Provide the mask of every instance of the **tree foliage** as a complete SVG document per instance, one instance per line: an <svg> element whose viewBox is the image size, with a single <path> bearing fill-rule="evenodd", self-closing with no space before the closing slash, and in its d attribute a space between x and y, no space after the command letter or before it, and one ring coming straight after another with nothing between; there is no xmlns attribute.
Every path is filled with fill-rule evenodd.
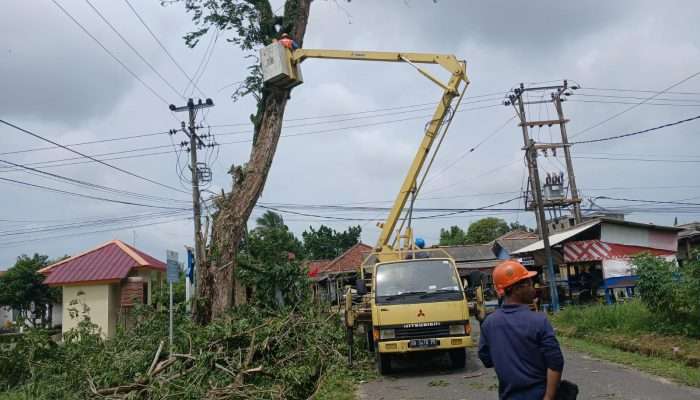
<svg viewBox="0 0 700 400"><path fill-rule="evenodd" d="M440 234L440 245L444 246L473 244L482 244L490 242L507 233L514 230L521 230L532 231L524 225L516 223L508 223L501 218L486 217L478 220L470 224L466 232L460 227L455 225L450 227L449 230L445 229L441 229Z"/></svg>
<svg viewBox="0 0 700 400"><path fill-rule="evenodd" d="M14 265L0 279L0 305L8 306L19 311L22 317L31 320L41 318L43 323L46 323L45 316L49 307L53 304L58 302L61 294L59 288L52 288L43 284L45 277L37 271L51 264L47 255L35 254L31 257L23 255L19 257Z"/></svg>
<svg viewBox="0 0 700 400"><path fill-rule="evenodd" d="M675 262L667 261L649 254L637 255L633 260L635 271L639 278L638 285L642 300L649 310L667 320L669 324L677 325L683 323L687 334L700 335L700 325L697 318L700 313L700 302L698 295L700 288L700 261L695 257L690 261L679 267Z"/></svg>
<svg viewBox="0 0 700 400"><path fill-rule="evenodd" d="M304 248L306 252L307 258L311 260L334 259L359 242L362 229L359 225L349 227L346 231L339 232L325 225L321 225L317 230L312 227L302 233Z"/></svg>
<svg viewBox="0 0 700 400"><path fill-rule="evenodd" d="M473 244L488 243L510 231L508 224L504 220L499 218L487 217L474 222L469 227L467 233L467 242Z"/></svg>
<svg viewBox="0 0 700 400"><path fill-rule="evenodd" d="M466 233L459 227L454 225L449 228L449 230L445 229L440 229L440 240L439 244L442 246L447 246L462 245L467 243Z"/></svg>
<svg viewBox="0 0 700 400"><path fill-rule="evenodd" d="M303 303L308 297L310 285L306 272L302 267L301 261L304 251L303 245L286 226L282 216L271 211L267 211L262 217L258 218L256 228L250 231L239 254L239 268L237 275L244 283L253 288L255 303L267 308L275 308Z"/></svg>

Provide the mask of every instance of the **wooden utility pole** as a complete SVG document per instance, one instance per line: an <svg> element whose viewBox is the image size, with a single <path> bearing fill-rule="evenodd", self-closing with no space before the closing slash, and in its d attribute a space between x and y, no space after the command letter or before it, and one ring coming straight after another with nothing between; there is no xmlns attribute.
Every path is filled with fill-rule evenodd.
<svg viewBox="0 0 700 400"><path fill-rule="evenodd" d="M201 227L201 205L200 200L199 177L197 158L197 149L207 146L197 134L195 121L198 110L214 106L213 101L207 98L204 103L200 100L196 105L190 97L186 106L178 107L170 105L170 110L176 112L188 111L189 115L189 124L186 130L183 122L182 127L189 139L190 164L192 192L194 227L195 261L194 261L196 285L201 285L202 273L200 266L205 265L206 259L204 244L204 238Z"/></svg>
<svg viewBox="0 0 700 400"><path fill-rule="evenodd" d="M530 168L533 173L531 176L534 183L533 192L535 198L538 220L543 221L541 225L541 232L547 265L547 271L550 295L550 303L554 312L559 312L559 302L558 289L554 270L552 253L549 238L549 228L546 222L545 217L544 204L542 200L541 185L537 163L537 148L533 139L529 139L528 144L526 148L526 152Z"/></svg>

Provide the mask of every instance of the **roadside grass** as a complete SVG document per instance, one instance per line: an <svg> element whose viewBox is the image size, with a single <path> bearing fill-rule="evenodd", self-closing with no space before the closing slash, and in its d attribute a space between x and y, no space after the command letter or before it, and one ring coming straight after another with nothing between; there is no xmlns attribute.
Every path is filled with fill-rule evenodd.
<svg viewBox="0 0 700 400"><path fill-rule="evenodd" d="M619 350L608 346L592 342L588 340L569 337L564 336L559 338L564 346L573 350L589 354L597 358L633 367L637 369L675 381L689 386L700 387L700 369L688 367L685 363L677 361L654 357L649 357L636 353Z"/></svg>
<svg viewBox="0 0 700 400"><path fill-rule="evenodd" d="M356 388L360 382L370 380L377 377L376 371L372 362L367 359L361 361L355 362L352 369L345 367L337 368L333 370L323 379L315 396L311 396L316 400L356 400Z"/></svg>
<svg viewBox="0 0 700 400"><path fill-rule="evenodd" d="M551 318L553 324L557 329L559 335L581 339L615 348L623 351L634 352L647 356L662 358L683 363L690 367L700 367L700 340L689 336L682 323L667 320L650 312L641 302L635 301L617 305L602 305L579 307L570 307Z"/></svg>

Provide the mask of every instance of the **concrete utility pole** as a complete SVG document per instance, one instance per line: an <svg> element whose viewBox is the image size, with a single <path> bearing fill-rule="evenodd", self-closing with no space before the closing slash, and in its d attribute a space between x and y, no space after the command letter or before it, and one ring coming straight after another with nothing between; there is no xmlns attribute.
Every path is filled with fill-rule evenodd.
<svg viewBox="0 0 700 400"><path fill-rule="evenodd" d="M559 304L558 288L554 271L553 260L549 237L549 228L546 222L541 225L541 232L547 265L547 272L549 284L550 295L552 310L557 313L560 309ZM529 139L526 151L528 155L529 166L533 173L532 177L534 182L533 192L536 204L538 219L545 222L545 217L544 204L542 200L541 185L537 163L537 148L533 139Z"/></svg>
<svg viewBox="0 0 700 400"><path fill-rule="evenodd" d="M565 125L570 121L564 117L561 103L566 100L561 95L567 96L571 95L571 89L576 90L577 86L569 87L568 82L564 79L563 84L557 85L537 87L527 87L522 83L508 95L508 99L505 103L506 106L513 106L520 120L525 148L529 147L530 134L529 129L536 127L559 125L561 136L561 142L544 143L535 145L537 149L546 152L550 150L555 157L557 149L563 149L566 163L569 193L560 197L542 196L545 208L555 221L562 217L561 211L568 208L576 225L582 222L582 218L580 206L581 201L576 183L568 138ZM558 119L531 121L527 121L526 105L548 104L553 103L557 113ZM523 97L526 92L545 92L551 90L551 99L528 101ZM529 188L534 191L534 173L531 166L530 156L526 151L529 173ZM538 231L542 232L542 225L547 223L547 219L541 219L536 212ZM528 204L528 209L533 210L537 207L533 196L532 204ZM542 98L543 96L534 95L535 98ZM564 185L560 181L558 185Z"/></svg>
<svg viewBox="0 0 700 400"><path fill-rule="evenodd" d="M573 202L573 208L576 224L580 224L582 221L582 216L580 206L581 199L579 197L574 172L567 132L566 132L566 123L560 123L560 130L564 152L570 191ZM552 93L552 98L560 121L565 121L562 106L561 94L562 95L568 87L566 80L564 83L564 87L560 89L555 93Z"/></svg>
<svg viewBox="0 0 700 400"><path fill-rule="evenodd" d="M556 230L562 215L562 211L568 209L572 217L566 220L568 226L572 219L577 225L582 222L580 204L581 200L577 189L566 128L567 118L565 120L561 103L566 99L561 97L571 95L570 89L577 90L576 86L570 87L565 79L562 84L557 85L534 87L527 87L522 83L510 93L504 104L508 106L513 106L520 120L529 175L529 188L532 195L529 205L526 200L527 209L535 211L538 231L543 242L550 293L551 308L556 313L559 309L559 300L551 246L549 235L550 229L546 214L548 210ZM556 149L563 149L567 168L569 195L563 191L564 179L557 179L553 185L548 176L544 195L539 173L537 159L539 151L543 151L546 157L549 150L556 158ZM544 126L550 127L559 124L561 136L561 142L543 143L536 144L530 136L530 129L536 127L540 128ZM526 105L545 105L553 103L557 113L557 119L533 121L527 121ZM538 92L542 95L536 95L532 98L541 100L525 100L525 92ZM544 99L544 92L550 92L550 99Z"/></svg>
<svg viewBox="0 0 700 400"><path fill-rule="evenodd" d="M195 281L197 285L201 284L200 279L201 274L200 267L205 258L204 247L203 245L204 241L203 234L201 230L201 211L199 181L199 175L197 159L197 149L207 146L201 138L197 135L195 122L196 114L198 110L214 106L213 100L207 99L203 104L201 98L196 105L190 97L186 106L178 107L171 104L169 108L171 111L178 112L188 111L189 115L189 123L188 130L185 129L185 122L182 123L182 127L189 139L190 162L192 194L194 226L195 258L194 263L196 276Z"/></svg>

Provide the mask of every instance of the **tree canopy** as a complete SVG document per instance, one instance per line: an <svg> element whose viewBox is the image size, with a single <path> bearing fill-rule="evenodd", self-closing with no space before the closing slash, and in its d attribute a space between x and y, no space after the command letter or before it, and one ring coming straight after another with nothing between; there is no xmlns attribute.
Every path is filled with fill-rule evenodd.
<svg viewBox="0 0 700 400"><path fill-rule="evenodd" d="M446 246L488 243L509 232L516 230L520 230L532 232L531 228L516 222L512 222L509 224L501 218L486 217L471 223L466 231L455 224L448 229L441 229L440 234L440 246Z"/></svg>
<svg viewBox="0 0 700 400"><path fill-rule="evenodd" d="M19 311L21 316L29 319L42 318L42 323L50 305L57 302L60 296L60 290L43 284L44 276L37 271L51 264L47 255L35 254L31 257L24 255L20 256L13 267L7 270L6 274L0 278L0 305L8 306ZM34 315L30 315L33 306Z"/></svg>
<svg viewBox="0 0 700 400"><path fill-rule="evenodd" d="M349 227L346 231L339 232L325 225L321 225L317 230L311 227L306 231L302 233L305 251L308 259L334 259L351 247L359 242L362 229L359 225Z"/></svg>

